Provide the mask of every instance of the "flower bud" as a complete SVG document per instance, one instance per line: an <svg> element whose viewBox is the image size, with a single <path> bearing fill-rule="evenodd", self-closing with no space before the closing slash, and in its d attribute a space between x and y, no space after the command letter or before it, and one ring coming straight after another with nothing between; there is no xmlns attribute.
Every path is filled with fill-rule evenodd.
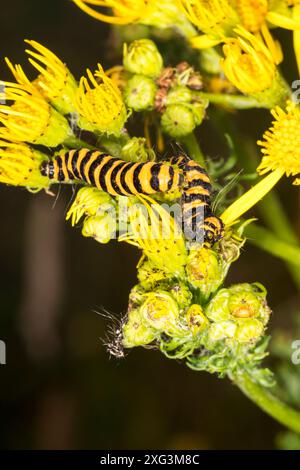
<svg viewBox="0 0 300 470"><path fill-rule="evenodd" d="M264 327L267 323L270 315L270 310L266 303L266 293L264 288L258 284L240 284L232 286L228 289L221 289L209 303L205 311L206 316L213 322L213 325L218 325L226 323L235 324L234 340L241 343L248 342L252 342L260 337L264 331ZM213 326L213 332L218 331L218 326Z"/></svg>
<svg viewBox="0 0 300 470"><path fill-rule="evenodd" d="M179 312L178 304L176 302L170 294L164 291L158 291L156 292L152 292L147 295L146 299L140 308L140 310L142 317L149 326L154 329L171 335L177 332L178 328Z"/></svg>
<svg viewBox="0 0 300 470"><path fill-rule="evenodd" d="M205 315L201 306L197 304L192 304L187 311L186 315L186 319L188 324L188 326L194 336L201 332L207 327L209 323Z"/></svg>
<svg viewBox="0 0 300 470"><path fill-rule="evenodd" d="M192 99L192 93L190 89L185 86L177 86L173 88L169 91L169 92L166 99L166 103L167 107L169 105L181 103L190 103Z"/></svg>
<svg viewBox="0 0 300 470"><path fill-rule="evenodd" d="M262 322L257 319L246 319L242 324L241 322L237 328L235 335L235 339L240 343L254 342L256 340L262 335L264 331L264 327L262 323Z"/></svg>
<svg viewBox="0 0 300 470"><path fill-rule="evenodd" d="M228 338L234 338L234 336L236 332L237 327L234 322L230 321L224 321L222 322L214 323L210 325L208 332L208 340L212 341L213 342L222 340Z"/></svg>
<svg viewBox="0 0 300 470"><path fill-rule="evenodd" d="M165 133L166 133L172 137L177 138L182 137L191 133L194 129L196 125L194 117L193 112L190 107L184 104L173 104L168 106L162 116L161 121L162 127Z"/></svg>
<svg viewBox="0 0 300 470"><path fill-rule="evenodd" d="M183 309L189 306L192 300L192 294L186 285L181 282L179 282L171 288L170 292L178 304L181 309Z"/></svg>
<svg viewBox="0 0 300 470"><path fill-rule="evenodd" d="M125 91L125 101L128 107L136 111L140 111L153 108L155 99L156 89L157 88L154 82L149 78L142 75L134 75L127 83Z"/></svg>
<svg viewBox="0 0 300 470"><path fill-rule="evenodd" d="M138 309L134 309L129 313L127 322L123 325L123 346L126 348L132 348L132 347L145 345L151 343L155 338L155 332L150 328L143 323L141 315Z"/></svg>
<svg viewBox="0 0 300 470"><path fill-rule="evenodd" d="M208 106L209 103L208 100L204 100L200 102L195 102L192 104L192 108L195 122L196 126L200 125L202 122L205 116L205 111Z"/></svg>
<svg viewBox="0 0 300 470"><path fill-rule="evenodd" d="M229 289L221 289L212 299L209 303L205 311L206 316L212 321L217 323L226 321L230 319L230 312L228 306L228 302L230 295Z"/></svg>
<svg viewBox="0 0 300 470"><path fill-rule="evenodd" d="M127 44L124 44L123 61L124 66L126 70L132 73L137 74L141 74L146 76L155 78L160 74L163 64L163 60L154 42L149 39L141 39L133 41L127 49Z"/></svg>
<svg viewBox="0 0 300 470"><path fill-rule="evenodd" d="M140 282L142 287L146 289L150 289L154 288L157 283L166 279L166 273L155 266L151 261L147 260L139 267L138 272L138 279Z"/></svg>
<svg viewBox="0 0 300 470"><path fill-rule="evenodd" d="M85 215L92 216L96 215L100 207L104 204L114 204L114 202L110 195L93 187L83 187L77 192L76 197L67 214L66 220L71 219L72 226L76 225L81 218Z"/></svg>
<svg viewBox="0 0 300 470"><path fill-rule="evenodd" d="M195 288L199 288L204 297L206 298L219 287L223 280L224 275L219 261L217 253L210 249L203 247L193 250L189 253L186 269L189 283Z"/></svg>
<svg viewBox="0 0 300 470"><path fill-rule="evenodd" d="M91 237L100 243L105 244L109 242L116 234L116 222L115 218L109 213L105 215L99 215L87 217L84 222L82 231L82 235L86 237Z"/></svg>
<svg viewBox="0 0 300 470"><path fill-rule="evenodd" d="M138 162L143 162L155 160L155 153L152 149L147 147L146 143L146 139L141 137L132 137L123 147L121 151L121 158L127 161Z"/></svg>

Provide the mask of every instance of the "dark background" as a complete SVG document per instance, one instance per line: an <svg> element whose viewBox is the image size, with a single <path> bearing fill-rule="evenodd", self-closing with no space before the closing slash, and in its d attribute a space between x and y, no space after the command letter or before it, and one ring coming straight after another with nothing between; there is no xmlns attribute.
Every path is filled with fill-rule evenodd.
<svg viewBox="0 0 300 470"><path fill-rule="evenodd" d="M0 338L7 343L7 365L0 366L0 446L4 449L143 449L266 449L274 447L274 439L282 428L251 403L227 380L220 380L215 376L191 371L179 362L168 360L158 352L137 348L122 360L110 359L101 340L106 336L107 322L96 312L105 309L118 315L126 310L129 290L136 282L135 267L140 255L135 248L115 242L103 246L81 236L80 229L73 229L63 219L72 195L71 189L58 191L55 199L44 194L32 195L24 190L0 186ZM66 62L77 78L100 60L105 67L111 65L109 27L87 16L68 0L12 0L1 7L0 57L8 56L13 62L26 64L23 39L35 39L51 49ZM300 304L296 291L283 263L248 246L241 258L232 268L227 282L261 281L269 291L269 301L274 311L271 328L291 328L291 315ZM267 111L241 112L237 120L241 130L252 134L254 139L261 135L269 120ZM285 183L280 188L282 198L293 223L299 229L299 191ZM203 138L206 151L217 158L222 154L207 130ZM291 58L286 65L290 80L295 79L294 65ZM9 76L2 59L0 66L1 77L8 80ZM283 41L290 41L290 34L283 33Z"/></svg>

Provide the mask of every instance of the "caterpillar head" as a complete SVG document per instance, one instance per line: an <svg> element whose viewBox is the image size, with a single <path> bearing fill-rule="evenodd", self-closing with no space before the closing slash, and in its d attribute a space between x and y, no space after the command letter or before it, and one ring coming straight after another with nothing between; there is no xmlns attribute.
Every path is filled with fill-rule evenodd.
<svg viewBox="0 0 300 470"><path fill-rule="evenodd" d="M221 239L224 235L224 225L222 221L219 217L212 215L208 215L210 216L205 217L203 228L204 228L204 242L211 246L212 246Z"/></svg>

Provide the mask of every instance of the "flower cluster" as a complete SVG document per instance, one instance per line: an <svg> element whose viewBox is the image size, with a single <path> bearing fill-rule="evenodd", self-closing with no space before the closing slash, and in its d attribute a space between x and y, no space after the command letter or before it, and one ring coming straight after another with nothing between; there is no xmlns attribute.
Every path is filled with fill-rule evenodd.
<svg viewBox="0 0 300 470"><path fill-rule="evenodd" d="M66 66L54 53L35 41L26 41L28 60L38 74L30 80L21 67L5 59L15 81L0 81L0 182L38 191L58 182L81 184L66 217L73 226L80 224L82 235L103 244L114 238L140 248L142 256L137 268L138 283L130 292L128 309L108 347L112 353L122 355L124 350L139 346L158 348L167 357L185 360L191 368L230 377L250 394L247 379L255 389L273 384L270 371L261 367L268 341L266 330L271 312L266 300L267 291L259 282L228 285L226 280L231 264L239 258L252 219L243 220L244 215L267 194L283 176L296 176L294 184L300 184L300 109L279 69L283 56L282 46L272 35L270 28L280 27L292 30L295 54L300 69L300 6L298 0L158 0L73 0L76 5L93 18L117 25L141 24L146 37L134 36L123 46L122 63L105 72L100 64L77 80ZM240 144L229 124L232 111L257 107L270 109L274 121L258 142L263 152L255 176L268 174L247 191L235 197L239 176L235 174L227 186L228 172L237 163ZM229 125L221 128L233 155L217 164L203 154L194 131L208 116L217 127L227 111ZM204 226L213 232L218 222L220 236L214 239L216 243L194 242L185 237L181 226L171 210L173 201L186 207L185 216L195 227L199 208L203 209ZM299 273L295 273L295 261L300 259L296 238L285 230L285 240L276 240L275 233L267 234L267 240L258 240L264 249L290 261L289 269L299 282ZM174 62L168 55L168 39L178 38L179 33L187 39L180 43L184 56ZM176 139L177 156L164 166L153 163L167 160L167 147L171 139ZM130 135L129 117L145 134ZM158 37L165 44L160 50L150 37ZM220 108L210 115L210 104ZM265 233L267 229L259 228L258 233ZM157 145L151 145L153 134ZM219 200L224 211L220 214Z"/></svg>

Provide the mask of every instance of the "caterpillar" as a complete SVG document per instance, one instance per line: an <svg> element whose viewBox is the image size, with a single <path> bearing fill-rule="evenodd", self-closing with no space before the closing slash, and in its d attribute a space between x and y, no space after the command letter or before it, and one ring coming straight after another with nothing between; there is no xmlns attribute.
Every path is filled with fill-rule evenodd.
<svg viewBox="0 0 300 470"><path fill-rule="evenodd" d="M171 163L178 166L183 171L184 177L184 182L182 190L182 196L181 200L182 204L184 231L186 238L194 240L198 236L196 235L203 232L204 236L204 241L211 245L222 239L224 232L224 225L221 219L215 215L211 209L211 199L212 187L210 179L205 169L196 162L190 159L187 155L180 151L176 156L171 159Z"/></svg>
<svg viewBox="0 0 300 470"><path fill-rule="evenodd" d="M186 238L194 240L199 233L203 233L205 242L212 245L222 237L224 229L222 221L211 212L211 187L210 178L204 169L181 151L168 162L151 162L139 163L127 162L97 150L79 149L81 150L71 150L56 156L52 160L43 162L40 169L42 175L58 182L65 182L75 180L81 180L113 196L121 195L126 196L142 194L149 195L161 192L167 192L180 189L182 193L181 201L182 205L184 231Z"/></svg>

